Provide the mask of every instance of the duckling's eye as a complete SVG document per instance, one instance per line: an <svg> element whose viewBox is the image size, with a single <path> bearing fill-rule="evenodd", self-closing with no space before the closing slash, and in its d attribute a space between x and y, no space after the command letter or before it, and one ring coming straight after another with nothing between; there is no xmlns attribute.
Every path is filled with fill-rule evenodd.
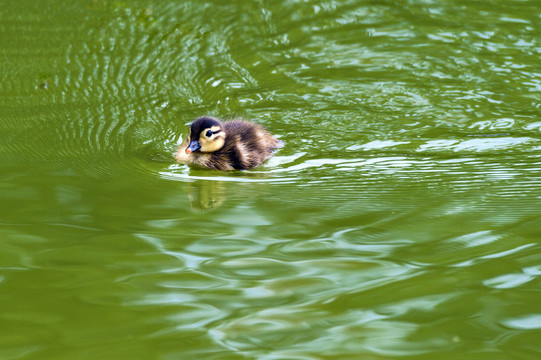
<svg viewBox="0 0 541 360"><path fill-rule="evenodd" d="M210 138L212 135L213 134L211 130L208 130L205 135L205 136Z"/></svg>

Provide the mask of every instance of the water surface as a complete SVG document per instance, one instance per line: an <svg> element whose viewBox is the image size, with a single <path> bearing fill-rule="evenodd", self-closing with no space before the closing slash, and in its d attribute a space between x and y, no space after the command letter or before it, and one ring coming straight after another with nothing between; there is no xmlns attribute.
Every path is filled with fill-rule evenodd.
<svg viewBox="0 0 541 360"><path fill-rule="evenodd" d="M5 359L435 359L538 359L541 352L540 276L541 122L541 13L536 0L500 2L466 1L153 1L24 1L6 3L0 10L0 279L0 358ZM200 115L250 118L265 126L287 144L264 166L251 171L226 173L189 168L172 161L177 144L187 134L188 124Z"/></svg>

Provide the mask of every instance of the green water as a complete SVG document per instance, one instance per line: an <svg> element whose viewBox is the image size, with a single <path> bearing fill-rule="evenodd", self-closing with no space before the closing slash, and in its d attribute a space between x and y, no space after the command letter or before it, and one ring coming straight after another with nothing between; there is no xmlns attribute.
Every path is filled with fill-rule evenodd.
<svg viewBox="0 0 541 360"><path fill-rule="evenodd" d="M0 359L539 359L541 355L541 3L537 0L511 1L426 0L422 1L156 1L21 1L3 2L0 11ZM264 166L248 172L225 173L191 169L172 160L178 142L187 134L188 124L199 115L254 118L287 144Z"/></svg>

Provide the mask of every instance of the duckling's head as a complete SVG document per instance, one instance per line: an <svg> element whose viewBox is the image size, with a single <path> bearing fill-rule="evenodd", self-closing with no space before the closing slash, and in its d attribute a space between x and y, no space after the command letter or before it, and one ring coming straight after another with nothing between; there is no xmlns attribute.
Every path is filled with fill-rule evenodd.
<svg viewBox="0 0 541 360"><path fill-rule="evenodd" d="M191 125L189 137L189 144L185 151L188 154L197 151L208 153L217 151L223 147L225 142L225 137L226 135L222 123L217 119L210 117L200 117L194 121Z"/></svg>

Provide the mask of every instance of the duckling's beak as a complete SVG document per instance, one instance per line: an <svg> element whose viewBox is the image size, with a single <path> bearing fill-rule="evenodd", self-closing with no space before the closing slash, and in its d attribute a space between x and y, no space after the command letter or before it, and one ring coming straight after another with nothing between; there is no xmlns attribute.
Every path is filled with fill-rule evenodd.
<svg viewBox="0 0 541 360"><path fill-rule="evenodd" d="M186 154L189 154L196 151L201 148L201 146L197 140L194 140L190 142L189 146L185 149Z"/></svg>

